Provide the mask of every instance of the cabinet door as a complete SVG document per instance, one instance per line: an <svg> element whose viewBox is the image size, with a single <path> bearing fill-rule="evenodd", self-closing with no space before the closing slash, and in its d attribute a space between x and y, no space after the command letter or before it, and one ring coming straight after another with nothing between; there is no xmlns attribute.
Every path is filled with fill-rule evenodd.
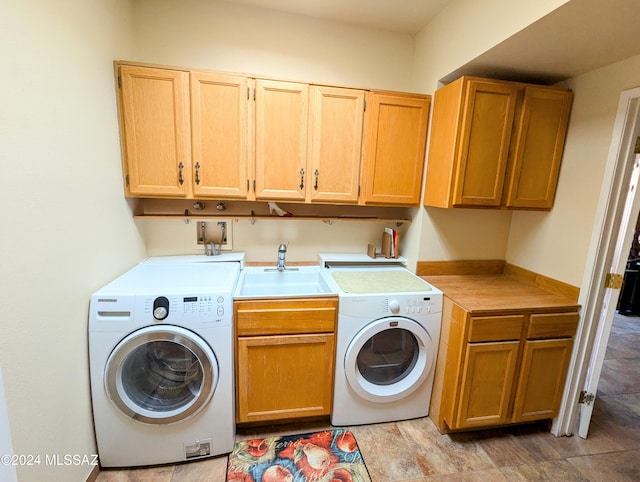
<svg viewBox="0 0 640 482"><path fill-rule="evenodd" d="M365 126L365 137L363 151L363 193L362 200L363 204L415 205L419 203L425 154L430 98L425 96L415 96L376 92L367 92L366 99Z"/></svg>
<svg viewBox="0 0 640 482"><path fill-rule="evenodd" d="M188 72L128 66L121 66L119 71L122 126L125 160L126 191L129 196L177 197L181 198L190 195L191 177L191 162L189 116Z"/></svg>
<svg viewBox="0 0 640 482"><path fill-rule="evenodd" d="M294 200L303 201L305 197L305 185L312 180L306 171L307 163L308 91L308 84L261 80L256 80L255 99L255 199L278 200Z"/></svg>
<svg viewBox="0 0 640 482"><path fill-rule="evenodd" d="M193 172L193 189L195 197L247 198L249 176L249 169L248 79L243 77L229 76L191 72L191 117Z"/></svg>
<svg viewBox="0 0 640 482"><path fill-rule="evenodd" d="M507 207L550 209L553 205L569 117L572 96L571 92L528 86L525 90L523 102L516 129L517 134L513 151L513 160L506 195L506 203Z"/></svg>
<svg viewBox="0 0 640 482"><path fill-rule="evenodd" d="M333 374L335 351L335 340L333 334L319 334L315 335L295 335L242 337L238 338L237 367L237 423L276 420L314 416L330 415L333 390Z"/></svg>
<svg viewBox="0 0 640 482"><path fill-rule="evenodd" d="M453 198L453 206L499 206L501 203L516 105L519 90L513 84L478 80L469 80L465 87L464 109L459 124L460 131L457 158L457 167L454 175Z"/></svg>
<svg viewBox="0 0 640 482"><path fill-rule="evenodd" d="M527 340L525 344L517 391L515 398L513 418L514 422L548 419L555 417L559 406L564 386L572 348L572 339L539 340Z"/></svg>
<svg viewBox="0 0 640 482"><path fill-rule="evenodd" d="M490 343L468 344L466 349L457 416L453 429L476 427L509 423L509 407L515 372L519 341Z"/></svg>
<svg viewBox="0 0 640 482"><path fill-rule="evenodd" d="M309 201L325 202L356 203L358 199L358 194L364 108L364 91L358 90L320 86L311 86L310 127L308 197Z"/></svg>

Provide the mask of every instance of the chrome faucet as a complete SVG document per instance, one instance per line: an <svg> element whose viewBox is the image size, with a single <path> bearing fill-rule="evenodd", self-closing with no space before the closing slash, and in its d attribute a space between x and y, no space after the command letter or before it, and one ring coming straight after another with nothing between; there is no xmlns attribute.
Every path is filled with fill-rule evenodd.
<svg viewBox="0 0 640 482"><path fill-rule="evenodd" d="M287 250L288 243L286 244L282 243L279 245L278 252L278 263L277 267L278 271L284 271L286 268L285 261L285 257Z"/></svg>

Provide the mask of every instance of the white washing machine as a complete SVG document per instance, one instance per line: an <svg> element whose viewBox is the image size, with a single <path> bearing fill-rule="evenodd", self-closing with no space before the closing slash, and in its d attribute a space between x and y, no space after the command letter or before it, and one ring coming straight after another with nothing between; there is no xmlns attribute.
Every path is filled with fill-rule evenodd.
<svg viewBox="0 0 640 482"><path fill-rule="evenodd" d="M333 409L331 419L333 425L341 426L395 421L428 416L441 326L442 292L404 268L405 260L377 258L372 259L365 255L320 254L319 258L326 281L338 292L339 300Z"/></svg>
<svg viewBox="0 0 640 482"><path fill-rule="evenodd" d="M190 257L168 257L160 259L149 258L95 293L91 298L89 320L89 347L91 388L95 431L100 464L105 467L127 467L179 462L231 452L234 444L235 433L232 296L240 272L240 262L190 262Z"/></svg>

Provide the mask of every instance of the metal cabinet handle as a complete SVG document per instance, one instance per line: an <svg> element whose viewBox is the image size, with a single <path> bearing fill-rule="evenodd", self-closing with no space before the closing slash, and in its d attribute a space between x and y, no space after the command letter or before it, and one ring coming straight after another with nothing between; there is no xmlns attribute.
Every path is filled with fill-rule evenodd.
<svg viewBox="0 0 640 482"><path fill-rule="evenodd" d="M314 188L317 192L318 188L318 184L319 172L317 168L314 173L315 177L315 183Z"/></svg>
<svg viewBox="0 0 640 482"><path fill-rule="evenodd" d="M304 170L302 167L299 172L301 177L300 180L300 186L299 186L301 190L304 189Z"/></svg>
<svg viewBox="0 0 640 482"><path fill-rule="evenodd" d="M183 171L184 166L182 162L180 162L178 166L179 170L179 183L180 185L184 184Z"/></svg>
<svg viewBox="0 0 640 482"><path fill-rule="evenodd" d="M200 183L199 174L199 170L200 166L199 162L196 162L195 167L195 183L199 185Z"/></svg>

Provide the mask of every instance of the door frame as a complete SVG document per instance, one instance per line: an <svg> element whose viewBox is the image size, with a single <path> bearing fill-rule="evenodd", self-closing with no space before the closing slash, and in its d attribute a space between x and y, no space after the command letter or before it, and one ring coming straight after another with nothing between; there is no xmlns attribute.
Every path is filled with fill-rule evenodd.
<svg viewBox="0 0 640 482"><path fill-rule="evenodd" d="M624 248L629 246L635 225L631 228L628 221L638 216L638 204L640 197L628 190L635 160L634 147L640 131L640 87L621 92L606 165L587 258L578 302L582 307L582 321L576 334L576 342L567 378L564 395L558 415L553 423L551 432L557 436L574 434L579 416L581 429L579 435L585 438L593 406L593 401L587 409L579 403L580 393L589 388L595 393L609 336L619 289L604 287L607 273L620 273L620 265L624 266L626 255ZM633 203L633 209L626 208Z"/></svg>

